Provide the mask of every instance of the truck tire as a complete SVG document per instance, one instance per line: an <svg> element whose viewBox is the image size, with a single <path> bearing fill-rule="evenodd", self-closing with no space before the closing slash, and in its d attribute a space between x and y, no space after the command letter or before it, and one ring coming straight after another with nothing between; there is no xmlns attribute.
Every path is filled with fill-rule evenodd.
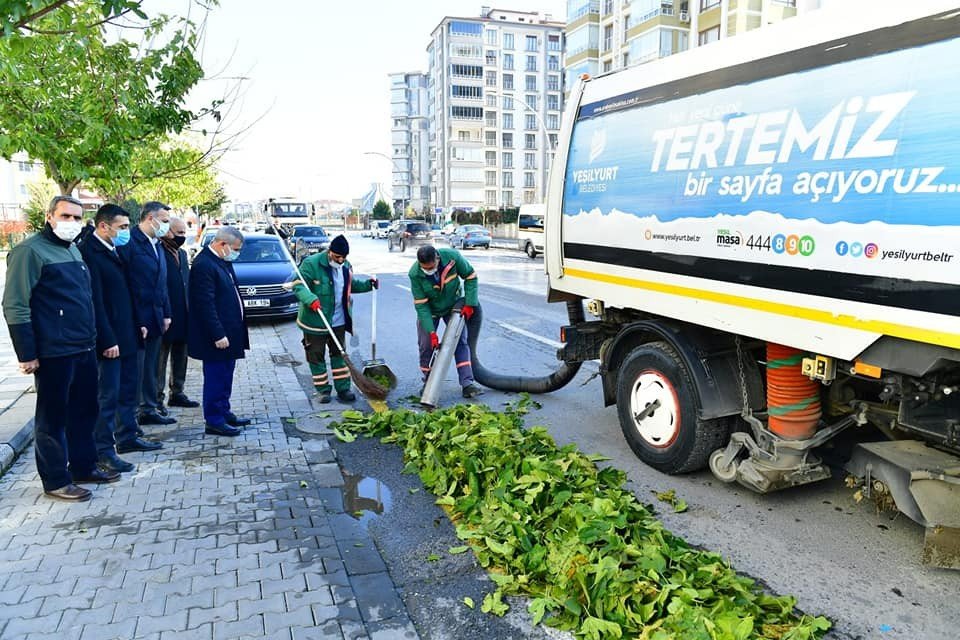
<svg viewBox="0 0 960 640"><path fill-rule="evenodd" d="M706 420L699 419L698 396L694 381L683 362L672 347L664 341L643 344L633 349L619 368L617 384L617 408L622 431L629 445L637 457L648 465L664 473L676 474L694 471L702 468L707 464L710 454L726 444L729 434L729 420L725 418ZM635 417L657 400L661 405L639 421Z"/></svg>
<svg viewBox="0 0 960 640"><path fill-rule="evenodd" d="M405 252L406 246L404 240L400 240L399 246L399 250L401 253Z"/></svg>
<svg viewBox="0 0 960 640"><path fill-rule="evenodd" d="M525 249L526 255L531 259L535 259L537 256L537 252L532 242L527 242Z"/></svg>
<svg viewBox="0 0 960 640"><path fill-rule="evenodd" d="M389 252L393 252L394 248L392 238L388 238L388 250Z"/></svg>

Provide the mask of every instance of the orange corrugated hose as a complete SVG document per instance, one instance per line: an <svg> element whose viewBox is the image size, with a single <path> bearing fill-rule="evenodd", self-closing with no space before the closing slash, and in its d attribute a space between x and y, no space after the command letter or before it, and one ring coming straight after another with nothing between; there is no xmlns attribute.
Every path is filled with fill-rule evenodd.
<svg viewBox="0 0 960 640"><path fill-rule="evenodd" d="M803 353L797 349L777 344L767 343L767 384L768 426L772 432L786 439L800 440L812 437L815 433L822 413L818 383L801 374Z"/></svg>

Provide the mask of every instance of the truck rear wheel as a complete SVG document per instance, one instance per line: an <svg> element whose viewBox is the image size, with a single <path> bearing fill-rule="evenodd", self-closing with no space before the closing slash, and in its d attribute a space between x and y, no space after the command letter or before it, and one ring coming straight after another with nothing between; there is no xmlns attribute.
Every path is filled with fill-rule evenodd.
<svg viewBox="0 0 960 640"><path fill-rule="evenodd" d="M526 245L525 251L527 255L530 259L535 259L537 255L537 252L533 243L528 241Z"/></svg>
<svg viewBox="0 0 960 640"><path fill-rule="evenodd" d="M643 344L633 349L619 369L617 385L617 408L622 431L629 445L637 457L648 465L664 473L673 474L695 471L705 466L711 453L724 445L729 437L729 421L725 419L703 420L699 418L699 403L694 381L674 349L665 342L660 341Z"/></svg>

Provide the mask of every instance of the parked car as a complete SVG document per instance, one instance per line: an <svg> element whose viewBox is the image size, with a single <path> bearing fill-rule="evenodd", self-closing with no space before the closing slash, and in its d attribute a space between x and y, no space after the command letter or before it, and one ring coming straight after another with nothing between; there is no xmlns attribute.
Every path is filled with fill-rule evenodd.
<svg viewBox="0 0 960 640"><path fill-rule="evenodd" d="M294 317L298 310L298 301L295 295L284 287L284 283L289 283L296 279L296 274L284 250L281 239L272 234L247 234L240 255L233 265L237 278L240 297L247 317Z"/></svg>
<svg viewBox="0 0 960 640"><path fill-rule="evenodd" d="M433 224L431 227L431 236L435 238L442 237L442 230L441 226L437 224Z"/></svg>
<svg viewBox="0 0 960 640"><path fill-rule="evenodd" d="M371 229L372 233L371 237L381 239L387 238L391 225L390 221L380 220L378 221L373 221Z"/></svg>
<svg viewBox="0 0 960 640"><path fill-rule="evenodd" d="M290 251L298 264L305 258L312 254L320 252L326 249L329 245L330 239L326 232L322 227L313 225L294 226L293 233L289 239L290 247Z"/></svg>
<svg viewBox="0 0 960 640"><path fill-rule="evenodd" d="M489 250L491 242L491 234L487 229L480 225L463 225L456 228L449 237L450 246L463 250L469 248L482 247Z"/></svg>
<svg viewBox="0 0 960 640"><path fill-rule="evenodd" d="M430 225L420 221L400 221L392 227L387 237L389 251L393 251L395 246L402 252L409 247L417 247L428 244L432 244L433 240L431 233Z"/></svg>

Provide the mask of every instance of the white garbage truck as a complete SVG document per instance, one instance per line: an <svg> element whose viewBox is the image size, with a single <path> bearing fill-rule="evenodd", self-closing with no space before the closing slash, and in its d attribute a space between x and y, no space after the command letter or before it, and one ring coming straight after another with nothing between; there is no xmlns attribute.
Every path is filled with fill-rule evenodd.
<svg viewBox="0 0 960 640"><path fill-rule="evenodd" d="M709 467L718 478L764 493L825 479L841 464L864 496L897 509L927 528L924 561L941 566L960 566L960 9L952 2L841 2L784 22L612 74L582 78L571 89L546 202L545 257L550 301L584 301L591 317L565 326L560 358L569 364L598 358L605 404L616 404L624 437L642 462L669 474ZM844 439L853 441L839 462L826 463L823 451Z"/></svg>

